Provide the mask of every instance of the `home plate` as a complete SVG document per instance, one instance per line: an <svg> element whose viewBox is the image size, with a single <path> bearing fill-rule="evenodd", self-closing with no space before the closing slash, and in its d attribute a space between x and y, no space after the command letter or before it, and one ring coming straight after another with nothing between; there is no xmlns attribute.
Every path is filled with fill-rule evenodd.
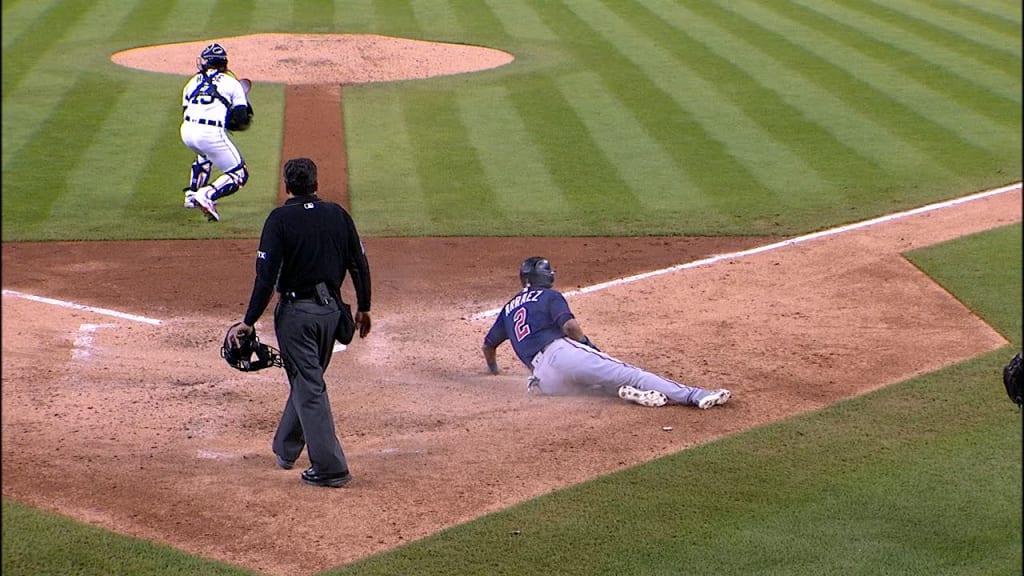
<svg viewBox="0 0 1024 576"><path fill-rule="evenodd" d="M201 449L197 451L197 457L203 459L213 459L218 460L225 459L230 460L242 457L238 454L228 453Z"/></svg>

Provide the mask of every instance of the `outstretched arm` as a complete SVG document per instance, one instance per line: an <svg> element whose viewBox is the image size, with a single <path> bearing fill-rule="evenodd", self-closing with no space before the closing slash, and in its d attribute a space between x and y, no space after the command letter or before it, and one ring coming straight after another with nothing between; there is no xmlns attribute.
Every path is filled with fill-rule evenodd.
<svg viewBox="0 0 1024 576"><path fill-rule="evenodd" d="M499 370L496 359L496 348L484 344L481 349L487 365L489 373L495 375L499 373Z"/></svg>

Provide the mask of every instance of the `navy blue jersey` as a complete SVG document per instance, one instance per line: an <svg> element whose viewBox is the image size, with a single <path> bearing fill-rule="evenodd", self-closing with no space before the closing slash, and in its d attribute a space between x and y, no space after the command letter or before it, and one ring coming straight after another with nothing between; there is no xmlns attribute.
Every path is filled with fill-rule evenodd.
<svg viewBox="0 0 1024 576"><path fill-rule="evenodd" d="M538 289L527 287L509 301L500 311L493 325L484 338L485 345L495 348L508 339L515 353L527 367L531 369L531 361L536 354L553 341L564 336L562 327L566 322L574 317L564 296L555 289Z"/></svg>

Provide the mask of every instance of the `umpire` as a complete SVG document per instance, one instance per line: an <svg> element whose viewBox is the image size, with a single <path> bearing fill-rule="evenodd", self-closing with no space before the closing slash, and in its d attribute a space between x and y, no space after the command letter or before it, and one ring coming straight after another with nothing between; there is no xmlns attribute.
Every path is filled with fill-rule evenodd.
<svg viewBox="0 0 1024 576"><path fill-rule="evenodd" d="M283 205L274 209L265 221L256 258L256 277L245 317L229 336L232 345L237 346L239 337L251 333L255 324L267 307L275 289L280 293L274 316L275 331L290 386L290 392L272 445L279 467L290 470L305 446L312 466L300 475L306 484L339 488L353 479L336 433L323 374L331 359L337 330L344 314L340 287L348 271L356 291L357 307L354 322L362 339L370 332L371 285L369 268L364 249L351 216L338 204L321 200L316 195L318 185L316 164L308 158L295 158L284 163L284 180L288 198Z"/></svg>

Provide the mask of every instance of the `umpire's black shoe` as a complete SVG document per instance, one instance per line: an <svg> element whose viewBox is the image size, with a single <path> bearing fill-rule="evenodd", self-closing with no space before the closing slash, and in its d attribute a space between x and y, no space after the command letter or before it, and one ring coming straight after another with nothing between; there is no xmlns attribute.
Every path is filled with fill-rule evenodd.
<svg viewBox="0 0 1024 576"><path fill-rule="evenodd" d="M341 473L333 473L329 474L317 472L312 466L301 474L302 481L311 485L327 487L341 487L353 480L351 475L348 471Z"/></svg>
<svg viewBox="0 0 1024 576"><path fill-rule="evenodd" d="M289 460L275 453L276 460L279 467L283 469L288 470L292 469L295 463L295 460Z"/></svg>

